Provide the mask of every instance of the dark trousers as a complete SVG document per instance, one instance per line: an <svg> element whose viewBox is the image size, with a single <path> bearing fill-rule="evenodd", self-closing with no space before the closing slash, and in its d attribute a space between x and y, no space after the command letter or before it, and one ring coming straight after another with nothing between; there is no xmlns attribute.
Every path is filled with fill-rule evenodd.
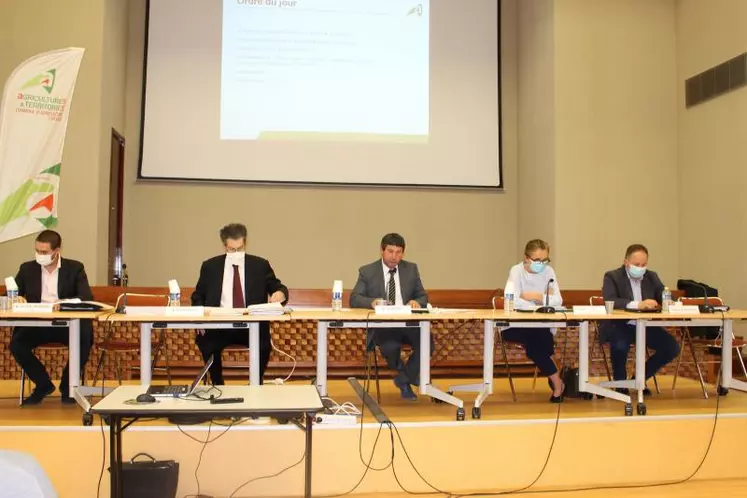
<svg viewBox="0 0 747 498"><path fill-rule="evenodd" d="M44 388L53 385L49 375L44 366L34 354L34 348L52 343L60 343L69 346L69 329L65 327L15 327L9 346L10 352L29 378L37 387ZM90 320L80 320L80 368L82 373L88 360L93 341L93 328ZM69 376L68 363L64 367L59 391L64 395L69 395Z"/></svg>
<svg viewBox="0 0 747 498"><path fill-rule="evenodd" d="M420 327L408 327L406 328L396 328L375 330L372 336L373 344L379 347L382 355L385 359L389 368L398 372L394 382L402 385L406 384L419 385L420 359ZM401 357L401 349L403 345L409 345L412 349L412 353L405 363ZM431 354L433 349L431 342Z"/></svg>
<svg viewBox="0 0 747 498"><path fill-rule="evenodd" d="M555 352L554 339L550 329L542 328L510 328L502 331L502 336L504 341L521 344L524 348L527 356L538 368L543 376L550 376L554 374L558 371L556 366L552 358Z"/></svg>
<svg viewBox="0 0 747 498"><path fill-rule="evenodd" d="M600 326L600 341L609 343L611 360L614 380L627 380L627 361L631 344L635 344L635 326L626 323L614 322L609 322ZM645 368L645 379L652 377L664 366L676 358L679 352L679 346L674 338L663 327L648 327L646 331L646 347L654 351L646 363Z"/></svg>
<svg viewBox="0 0 747 498"><path fill-rule="evenodd" d="M207 361L213 355L213 362L209 372L212 384L215 385L223 385L224 381L222 371L222 364L221 353L228 345L236 345L249 346L249 333L248 329L217 329L213 330L207 330L204 335L198 333L195 340L196 344L202 355L204 361ZM260 384L269 361L271 350L271 338L269 330L264 330L260 329Z"/></svg>

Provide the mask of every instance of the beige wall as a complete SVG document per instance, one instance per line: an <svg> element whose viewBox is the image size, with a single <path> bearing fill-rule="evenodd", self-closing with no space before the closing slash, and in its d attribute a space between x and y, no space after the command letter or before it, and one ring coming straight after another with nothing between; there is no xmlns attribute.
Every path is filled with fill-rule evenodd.
<svg viewBox="0 0 747 498"><path fill-rule="evenodd" d="M520 259L525 243L532 239L540 238L550 243L553 259L557 253L554 248L556 237L555 210L556 197L555 184L556 180L555 115L555 25L553 0L521 1L518 6L518 78L519 82L518 101L519 196L517 261Z"/></svg>
<svg viewBox="0 0 747 498"><path fill-rule="evenodd" d="M684 80L733 57L747 50L747 30L743 29L747 15L747 2L740 0L679 0L676 20L677 36L677 96L679 145L678 150L680 202L680 272L682 276L707 282L717 287L728 303L741 308L747 306L747 297L741 251L747 241L747 213L742 199L747 182L747 89L740 89L689 109L684 108Z"/></svg>
<svg viewBox="0 0 747 498"><path fill-rule="evenodd" d="M359 188L268 187L264 186L138 182L136 178L141 103L144 0L132 0L131 7L127 81L125 254L132 285L165 285L168 279L175 278L184 286L195 285L201 261L222 251L217 230L225 223L236 221L245 223L249 229L249 251L269 258L280 278L291 287L330 287L333 279L342 279L347 287L353 287L359 266L378 258L378 244L382 235L390 231L402 232L408 243L407 258L419 263L425 285L432 288L495 288L503 286L508 267L516 258L517 211L516 56L516 8L514 0L506 1L503 28L503 173L507 187L505 192Z"/></svg>
<svg viewBox="0 0 747 498"><path fill-rule="evenodd" d="M99 280L99 259L107 255L98 246L97 231L101 230L98 192L103 158L100 153L102 93L102 51L104 2L100 0L68 0L64 2L54 2L42 0L3 0L0 7L0 80L4 80L16 66L29 57L45 51L72 46L84 47L86 51L79 74L69 120L68 130L62 165L61 193L58 210L60 220L58 228L63 235L65 253L84 262L93 281ZM0 244L0 276L15 275L20 263L33 258L33 236Z"/></svg>
<svg viewBox="0 0 747 498"><path fill-rule="evenodd" d="M600 288L604 271L619 266L629 243L640 242L650 247L650 267L658 271L666 285L675 286L679 268L676 139L675 0L559 0L555 2L556 202L556 228L555 261L561 283L569 288Z"/></svg>

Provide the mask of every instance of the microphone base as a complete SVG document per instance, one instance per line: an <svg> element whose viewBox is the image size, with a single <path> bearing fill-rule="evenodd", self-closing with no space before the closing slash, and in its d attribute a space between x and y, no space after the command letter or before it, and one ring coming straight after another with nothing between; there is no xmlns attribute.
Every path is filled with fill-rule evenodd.
<svg viewBox="0 0 747 498"><path fill-rule="evenodd" d="M706 304L702 304L704 305L698 305L699 311L706 314L714 313L714 309L713 306Z"/></svg>
<svg viewBox="0 0 747 498"><path fill-rule="evenodd" d="M555 313L555 308L550 306L543 306L536 309L535 312L538 313L550 314Z"/></svg>

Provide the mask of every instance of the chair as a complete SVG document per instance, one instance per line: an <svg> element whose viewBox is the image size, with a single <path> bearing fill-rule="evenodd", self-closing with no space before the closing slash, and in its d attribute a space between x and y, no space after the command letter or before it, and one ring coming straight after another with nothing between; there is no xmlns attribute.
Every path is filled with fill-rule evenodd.
<svg viewBox="0 0 747 498"><path fill-rule="evenodd" d="M696 355L695 345L701 345L707 348L721 348L721 335L724 331L719 331L719 335L715 339L701 338L693 338L692 334L689 327L682 327L681 331L680 352L677 359L677 363L672 386L672 390L675 390L677 381L682 363L682 358L686 345L691 354L692 362L687 362L695 365L700 385L705 399L709 399L701 367L704 364L716 364L720 362L720 358L716 360L699 362ZM708 304L712 306L723 306L723 302L721 298L717 297L707 297L707 303L704 303L705 298L681 297L680 302L684 305L697 305ZM741 353L741 348L747 344L744 339L738 338L732 333L733 346L742 368L743 373L747 378L747 369Z"/></svg>
<svg viewBox="0 0 747 498"><path fill-rule="evenodd" d="M596 336L592 342L592 358L594 354L594 349L597 344L600 347L603 357L608 380L612 380L609 363L603 346L599 340L599 335L598 322L594 321L594 326L596 330ZM598 296L592 296L590 299L590 305L605 306L604 297ZM654 375L653 379L656 392L660 395L660 389L656 375ZM650 355L647 348L646 353L646 358L648 359ZM593 361L599 361L597 360L592 360Z"/></svg>
<svg viewBox="0 0 747 498"><path fill-rule="evenodd" d="M102 368L107 352L114 357L116 364L116 373L118 384L122 385L122 360L127 353L140 353L140 341L132 342L125 340L111 340L111 332L107 331L106 339L95 344L101 351L93 383L95 385ZM166 329L154 329L159 331L158 340L152 342L153 360L153 370L165 370L168 384L172 385L168 348L166 348L165 337ZM127 293L127 301L129 305L138 306L169 306L169 295L151 294ZM156 367L161 351L163 351L165 360L165 367ZM121 294L117 299L114 309L118 309L125 295ZM104 380L102 374L102 385Z"/></svg>
<svg viewBox="0 0 747 498"><path fill-rule="evenodd" d="M69 348L67 345L60 343L48 343L34 348L34 353L41 351L55 351L53 352L65 351ZM19 400L19 405L22 405L25 393L26 387L26 380L27 380L25 371L22 368L21 373L20 389ZM59 365L56 363L52 363L54 370L56 370Z"/></svg>
<svg viewBox="0 0 747 498"><path fill-rule="evenodd" d="M506 343L511 344L518 348L523 350L523 347L519 344L504 340L501 329L499 329L496 335L500 344L503 363L508 379L512 395L513 402L517 402L517 397L506 349ZM504 298L501 296L493 296L491 299L491 304L494 309L503 309L504 305ZM535 391L539 369L535 366L533 376L532 390Z"/></svg>
<svg viewBox="0 0 747 498"><path fill-rule="evenodd" d="M371 374L373 373L373 378L375 383L376 397L377 403L381 405L380 378L380 371L378 361L378 357L379 349L372 339L369 344L367 340L366 349L366 355L364 369L366 382L367 394L370 387ZM412 355L412 350L409 345L403 344L401 351L404 352L410 352Z"/></svg>

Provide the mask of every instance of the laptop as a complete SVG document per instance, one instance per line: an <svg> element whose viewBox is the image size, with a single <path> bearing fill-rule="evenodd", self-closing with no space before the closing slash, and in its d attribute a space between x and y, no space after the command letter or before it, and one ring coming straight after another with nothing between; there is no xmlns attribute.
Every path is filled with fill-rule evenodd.
<svg viewBox="0 0 747 498"><path fill-rule="evenodd" d="M200 383L207 373L213 362L213 357L212 355L205 364L198 375L190 386L184 385L150 385L146 393L158 398L159 397L179 397L188 396L194 393L197 387Z"/></svg>

